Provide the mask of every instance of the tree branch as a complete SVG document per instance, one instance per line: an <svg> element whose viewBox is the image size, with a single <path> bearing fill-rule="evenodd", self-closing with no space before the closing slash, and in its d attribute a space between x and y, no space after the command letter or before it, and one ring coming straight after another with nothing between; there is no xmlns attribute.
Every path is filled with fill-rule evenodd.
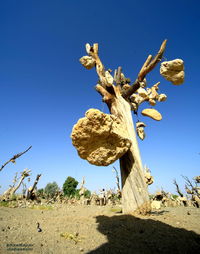
<svg viewBox="0 0 200 254"><path fill-rule="evenodd" d="M115 170L116 177L116 181L117 187L119 192L121 192L120 184L119 175L117 170L113 165L114 172Z"/></svg>
<svg viewBox="0 0 200 254"><path fill-rule="evenodd" d="M149 64L152 59L152 55L149 55L147 58L140 71L140 73L144 71L145 69Z"/></svg>
<svg viewBox="0 0 200 254"><path fill-rule="evenodd" d="M182 176L186 182L186 186L187 185L193 189L194 189L194 187L192 183L187 176L183 176L182 174Z"/></svg>
<svg viewBox="0 0 200 254"><path fill-rule="evenodd" d="M33 147L31 146L23 152L19 153L15 155L5 163L1 166L0 171L10 162L15 163L15 160L27 152Z"/></svg>
<svg viewBox="0 0 200 254"><path fill-rule="evenodd" d="M164 40L160 48L160 49L157 54L152 61L152 55L149 55L146 60L141 69L138 75L138 77L133 84L129 89L123 92L122 96L125 98L129 98L132 94L138 90L140 86L140 82L142 82L147 74L157 65L157 63L161 61L164 51L166 47L167 40Z"/></svg>
<svg viewBox="0 0 200 254"><path fill-rule="evenodd" d="M192 182L191 182L187 176L183 176L183 175L181 176L185 179L186 183L186 186L191 188L191 190L194 194L195 192L197 196L200 196L198 190L198 188L193 186Z"/></svg>
<svg viewBox="0 0 200 254"><path fill-rule="evenodd" d="M122 95L124 98L128 98L139 89L140 85L140 83L138 79L136 79L136 80L129 89L128 89L124 91L123 91Z"/></svg>
<svg viewBox="0 0 200 254"><path fill-rule="evenodd" d="M100 93L103 98L103 101L106 102L107 102L112 99L113 96L102 86L99 84L97 84L95 88L98 93Z"/></svg>
<svg viewBox="0 0 200 254"><path fill-rule="evenodd" d="M173 182L176 187L176 190L178 194L182 197L183 197L183 195L180 190L178 185L175 179L174 178L174 182Z"/></svg>
<svg viewBox="0 0 200 254"><path fill-rule="evenodd" d="M105 87L109 87L113 85L112 84L111 82L108 82L108 80L106 76L106 72L104 66L101 61L98 55L98 43L94 43L93 46L90 46L89 44L86 44L86 48L87 46L88 45L88 54L95 60L96 64L96 70L98 75L100 79L101 85ZM108 75L110 74L108 73L107 73Z"/></svg>
<svg viewBox="0 0 200 254"><path fill-rule="evenodd" d="M151 62L152 57L153 56L149 55L145 63L141 69L138 75L138 80L141 81L145 78L145 77L162 59L163 54L166 47L167 40L164 40L160 48L160 49L157 54Z"/></svg>

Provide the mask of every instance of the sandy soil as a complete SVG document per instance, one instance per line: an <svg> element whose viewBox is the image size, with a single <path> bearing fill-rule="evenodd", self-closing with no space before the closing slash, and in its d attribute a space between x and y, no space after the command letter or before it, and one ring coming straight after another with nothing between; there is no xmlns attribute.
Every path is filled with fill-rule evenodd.
<svg viewBox="0 0 200 254"><path fill-rule="evenodd" d="M174 208L166 208L162 210L153 212L148 216L137 216L125 215L118 213L108 206L103 207L97 206L86 206L76 205L72 206L66 205L60 205L51 209L42 209L44 210L25 208L14 208L0 207L0 253L46 253L64 254L83 253L140 253L150 253L154 254L159 253L200 253L200 209L180 207ZM38 233L37 226L38 221L42 230Z"/></svg>

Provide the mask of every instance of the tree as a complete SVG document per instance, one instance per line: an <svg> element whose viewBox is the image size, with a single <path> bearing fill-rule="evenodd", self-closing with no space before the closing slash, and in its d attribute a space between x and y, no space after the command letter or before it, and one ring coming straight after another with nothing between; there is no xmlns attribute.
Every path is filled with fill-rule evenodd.
<svg viewBox="0 0 200 254"><path fill-rule="evenodd" d="M74 197L76 194L76 188L78 184L78 181L75 180L75 178L68 176L66 180L63 185L63 191L64 195L70 197Z"/></svg>
<svg viewBox="0 0 200 254"><path fill-rule="evenodd" d="M51 198L55 196L56 192L59 191L59 188L56 182L55 181L51 183L49 183L47 184L44 190L45 194L49 197Z"/></svg>
<svg viewBox="0 0 200 254"><path fill-rule="evenodd" d="M142 103L146 101L152 106L156 105L156 101L162 101L166 100L166 95L157 93L160 82L157 83L150 88L146 88L146 76L162 59L167 40L164 40L156 56L149 55L142 67L134 83L130 85L131 81L122 73L122 68L119 66L112 77L110 69L106 70L101 61L98 54L98 44L96 43L91 46L87 43L86 48L88 55L81 58L80 61L85 68L90 69L95 66L99 79L96 89L98 93L102 96L102 100L106 103L109 109L111 116L114 114L124 127L126 137L131 143L130 148L120 158L120 166L122 185L122 204L124 213L129 213L134 211L137 209L149 211L149 197L144 175L142 163L132 116L132 111L136 114L138 114L138 108ZM183 61L181 60L177 63L181 66L178 71L172 69L177 67L177 64L167 62L163 66L164 70L161 74L168 80L177 85L181 83L184 80L177 80L177 74L183 78L184 73L182 67ZM154 109L146 109L142 111L143 115L148 116L156 120L161 120L162 118L161 114ZM144 131L145 124L141 122L136 125L137 135L143 140L145 136Z"/></svg>

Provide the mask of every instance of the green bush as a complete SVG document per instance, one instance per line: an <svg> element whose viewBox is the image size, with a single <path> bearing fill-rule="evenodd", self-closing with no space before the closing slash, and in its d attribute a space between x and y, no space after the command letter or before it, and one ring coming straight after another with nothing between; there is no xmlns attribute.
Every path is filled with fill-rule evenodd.
<svg viewBox="0 0 200 254"><path fill-rule="evenodd" d="M55 181L51 183L49 183L47 184L44 190L44 192L47 196L51 198L55 196L55 195L59 190L59 188L56 182Z"/></svg>
<svg viewBox="0 0 200 254"><path fill-rule="evenodd" d="M75 197L77 194L78 196L76 188L78 184L78 181L75 180L75 178L69 176L68 178L67 176L67 178L63 185L63 192L65 196L70 197Z"/></svg>

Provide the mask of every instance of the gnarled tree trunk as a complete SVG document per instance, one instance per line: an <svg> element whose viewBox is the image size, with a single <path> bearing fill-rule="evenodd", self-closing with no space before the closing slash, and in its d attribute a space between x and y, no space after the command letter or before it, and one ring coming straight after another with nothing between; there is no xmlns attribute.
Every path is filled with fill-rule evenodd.
<svg viewBox="0 0 200 254"><path fill-rule="evenodd" d="M127 130L127 138L131 140L132 144L130 150L120 158L120 166L122 186L122 205L124 213L129 213L134 211L149 202L149 198L148 194L147 185L145 181L141 159L137 140L133 122L132 117L131 109L129 103L121 96L114 98L110 106L110 113L118 117L122 121L124 126Z"/></svg>

